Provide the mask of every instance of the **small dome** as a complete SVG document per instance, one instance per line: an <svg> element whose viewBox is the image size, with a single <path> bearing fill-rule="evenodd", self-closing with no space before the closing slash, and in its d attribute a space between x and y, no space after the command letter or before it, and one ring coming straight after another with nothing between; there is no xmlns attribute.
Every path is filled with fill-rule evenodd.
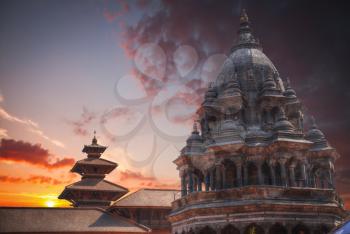
<svg viewBox="0 0 350 234"><path fill-rule="evenodd" d="M319 130L315 122L315 120L312 116L311 119L312 125L310 129L306 134L305 137L308 141L309 140L313 142L316 142L325 140L325 135L321 132L323 131Z"/></svg>
<svg viewBox="0 0 350 234"><path fill-rule="evenodd" d="M307 133L305 137L306 139L311 141L314 142L318 140L321 140L325 138L324 134L319 129L311 128Z"/></svg>
<svg viewBox="0 0 350 234"><path fill-rule="evenodd" d="M284 97L285 96L289 98L296 98L296 94L295 90L291 88L290 81L287 77L285 84L286 82L286 89L284 93Z"/></svg>
<svg viewBox="0 0 350 234"><path fill-rule="evenodd" d="M308 132L306 133L305 138L306 139L312 142L313 142L313 144L311 148L311 150L321 150L330 147L324 135L321 130L319 130L317 126L313 117L311 117L312 126Z"/></svg>
<svg viewBox="0 0 350 234"><path fill-rule="evenodd" d="M193 130L190 136L188 137L187 142L188 145L195 142L198 143L202 143L202 141L203 141L201 136L200 135L198 130L197 125L198 124L194 123L193 128Z"/></svg>
<svg viewBox="0 0 350 234"><path fill-rule="evenodd" d="M280 109L278 120L274 125L273 128L276 131L292 131L294 130L294 126L288 121L285 115L285 113L283 109Z"/></svg>

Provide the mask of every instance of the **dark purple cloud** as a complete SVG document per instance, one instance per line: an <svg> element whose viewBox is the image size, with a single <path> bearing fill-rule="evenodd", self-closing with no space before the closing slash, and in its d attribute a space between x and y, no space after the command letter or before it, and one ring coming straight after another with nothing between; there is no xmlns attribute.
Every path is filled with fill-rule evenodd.
<svg viewBox="0 0 350 234"><path fill-rule="evenodd" d="M50 153L47 149L43 148L40 144L32 144L28 142L14 140L12 139L1 139L0 152L0 161L5 161L22 162L27 163L32 165L44 167L48 169L52 169L65 167L73 165L75 161L73 158L67 157L60 159Z"/></svg>

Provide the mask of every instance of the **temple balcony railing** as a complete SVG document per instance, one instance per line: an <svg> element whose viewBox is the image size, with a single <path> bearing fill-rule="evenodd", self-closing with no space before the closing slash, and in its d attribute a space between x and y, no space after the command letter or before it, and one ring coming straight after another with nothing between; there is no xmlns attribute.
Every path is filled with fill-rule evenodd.
<svg viewBox="0 0 350 234"><path fill-rule="evenodd" d="M243 201L246 202L250 200L253 201L268 201L275 202L292 201L296 203L310 203L327 204L331 203L337 206L341 206L344 205L334 189L327 189L303 187L285 187L266 185L250 185L236 188L224 189L213 191L199 191L190 193L172 202L172 209L176 210L186 206L207 203L213 203L221 201L228 201L239 204Z"/></svg>

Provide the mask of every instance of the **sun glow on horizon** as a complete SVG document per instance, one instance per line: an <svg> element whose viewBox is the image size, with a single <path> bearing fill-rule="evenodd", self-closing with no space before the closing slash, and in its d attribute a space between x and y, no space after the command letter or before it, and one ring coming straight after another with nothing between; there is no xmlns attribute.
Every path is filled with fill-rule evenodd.
<svg viewBox="0 0 350 234"><path fill-rule="evenodd" d="M45 200L45 206L48 207L55 207L56 206L56 202L51 200L47 200L46 202Z"/></svg>

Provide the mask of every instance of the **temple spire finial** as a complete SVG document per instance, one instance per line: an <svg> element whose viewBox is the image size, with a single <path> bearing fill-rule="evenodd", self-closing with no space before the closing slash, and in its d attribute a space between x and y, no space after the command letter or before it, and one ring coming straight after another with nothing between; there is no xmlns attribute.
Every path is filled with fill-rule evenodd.
<svg viewBox="0 0 350 234"><path fill-rule="evenodd" d="M198 133L198 130L197 121L194 121L193 128L193 133Z"/></svg>
<svg viewBox="0 0 350 234"><path fill-rule="evenodd" d="M243 8L241 12L240 18L240 22L241 24L244 23L249 23L249 19L245 9Z"/></svg>
<svg viewBox="0 0 350 234"><path fill-rule="evenodd" d="M97 144L96 131L95 129L94 132L94 136L92 140L92 144Z"/></svg>
<svg viewBox="0 0 350 234"><path fill-rule="evenodd" d="M231 50L231 52L236 48L240 48L244 47L251 48L256 48L261 49L261 47L258 40L254 38L251 27L250 26L250 22L247 14L245 9L242 9L239 20L238 39L238 40L236 44Z"/></svg>
<svg viewBox="0 0 350 234"><path fill-rule="evenodd" d="M318 127L315 120L314 116L312 116L310 117L311 125L312 130L313 129L317 129Z"/></svg>

